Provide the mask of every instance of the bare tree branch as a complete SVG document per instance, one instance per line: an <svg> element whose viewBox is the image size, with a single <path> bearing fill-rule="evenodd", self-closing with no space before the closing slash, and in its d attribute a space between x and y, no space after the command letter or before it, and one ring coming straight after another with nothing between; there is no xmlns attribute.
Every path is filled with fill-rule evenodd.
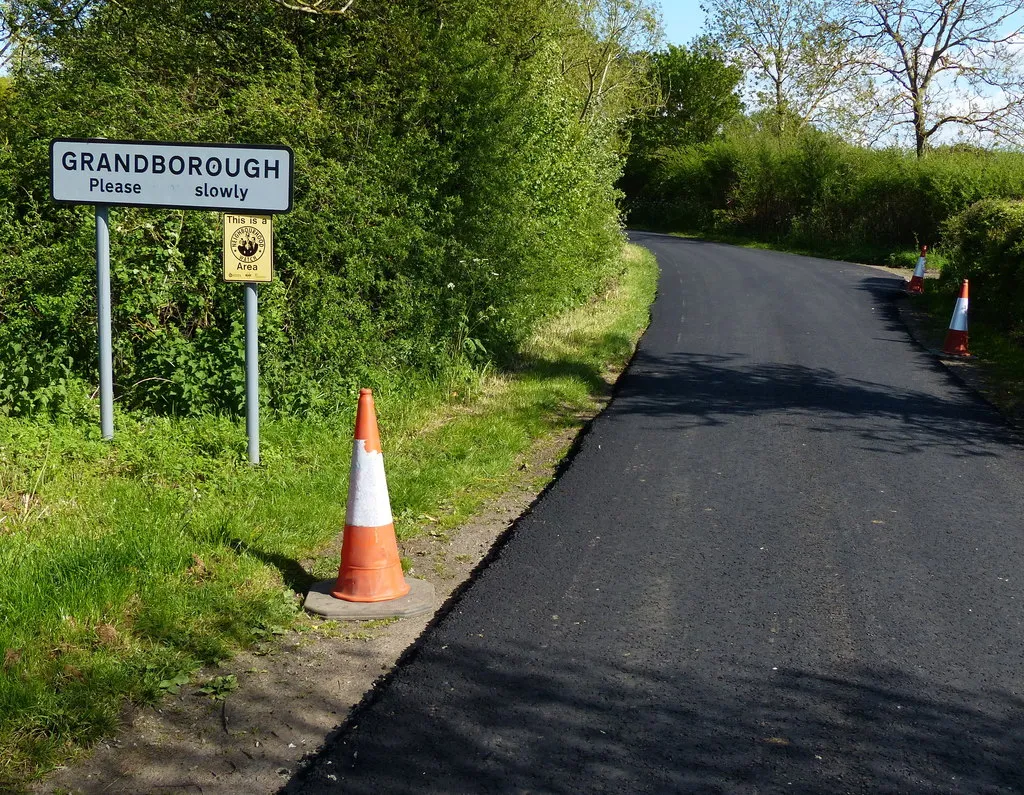
<svg viewBox="0 0 1024 795"><path fill-rule="evenodd" d="M1019 42L1024 31L1020 16L1024 8L1024 0L848 0L850 11L849 35L864 43L871 54L863 63L871 73L899 87L899 95L892 101L905 108L904 114L890 117L892 126L911 125L917 154L923 154L931 138L947 125L995 132L1009 120L1024 96L1024 72L1012 47Z"/></svg>
<svg viewBox="0 0 1024 795"><path fill-rule="evenodd" d="M99 0L0 0L0 67L10 70L16 58L30 54L41 37L59 30L80 26Z"/></svg>
<svg viewBox="0 0 1024 795"><path fill-rule="evenodd" d="M839 0L705 0L706 28L710 36L748 70L748 92L753 93L759 106L775 115L780 127L813 123L848 131L857 124L856 119L865 109L860 101L866 86L861 42L849 35L843 15L846 11Z"/></svg>
<svg viewBox="0 0 1024 795"><path fill-rule="evenodd" d="M291 3L287 0L273 0L279 5L289 10L314 15L342 15L349 11L355 0L348 0L337 7L338 3L334 0L295 0Z"/></svg>
<svg viewBox="0 0 1024 795"><path fill-rule="evenodd" d="M583 36L567 45L574 53L583 53L572 61L568 60L564 52L562 58L562 75L570 80L578 80L576 72L582 72L582 95L579 114L580 121L588 124L607 115L606 105L627 86L635 86L643 82L636 79L642 68L642 61L634 55L638 52L649 51L657 32L657 17L648 0L583 0L578 4ZM625 98L616 98L620 104Z"/></svg>

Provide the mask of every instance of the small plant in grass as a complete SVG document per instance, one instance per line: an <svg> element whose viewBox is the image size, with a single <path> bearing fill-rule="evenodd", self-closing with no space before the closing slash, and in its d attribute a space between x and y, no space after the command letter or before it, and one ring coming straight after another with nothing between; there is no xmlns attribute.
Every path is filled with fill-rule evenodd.
<svg viewBox="0 0 1024 795"><path fill-rule="evenodd" d="M156 686L163 692L170 694L178 694L181 687L190 681L190 675L182 673L168 679L161 680Z"/></svg>
<svg viewBox="0 0 1024 795"><path fill-rule="evenodd" d="M235 675L230 674L215 677L206 684L198 689L198 693L209 696L213 701L222 701L232 692L237 689L239 684Z"/></svg>
<svg viewBox="0 0 1024 795"><path fill-rule="evenodd" d="M920 254L920 249L903 249L891 252L885 260L885 264L891 267L911 269L916 267ZM934 248L929 248L926 257L927 271L931 273L941 272L949 261L942 251Z"/></svg>

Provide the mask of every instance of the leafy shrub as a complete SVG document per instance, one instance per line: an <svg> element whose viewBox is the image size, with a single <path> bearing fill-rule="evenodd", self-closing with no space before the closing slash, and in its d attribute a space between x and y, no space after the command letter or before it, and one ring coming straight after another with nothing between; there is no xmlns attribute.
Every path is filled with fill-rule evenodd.
<svg viewBox="0 0 1024 795"><path fill-rule="evenodd" d="M823 248L915 248L940 242L945 221L981 199L1024 197L1024 153L940 148L919 159L905 152L854 147L831 135L810 128L780 137L740 125L720 140L701 145L670 148L660 153L654 191L648 188L642 205L632 206L631 218L647 224L696 232L712 230Z"/></svg>
<svg viewBox="0 0 1024 795"><path fill-rule="evenodd" d="M965 279L970 279L972 311L976 308L991 322L998 324L1016 338L1024 340L1024 230L1024 201L985 199L949 219L944 230L950 263L943 271L943 280L952 288Z"/></svg>
<svg viewBox="0 0 1024 795"><path fill-rule="evenodd" d="M412 370L435 372L467 356L478 365L510 355L540 319L593 294L605 280L621 237L614 184L619 172L616 117L581 113L583 83L562 70L566 46L587 47L580 19L537 5L512 8L470 0L357 4L342 18L294 14L271 0L224 4L178 0L148 0L125 4L99 1L77 26L41 31L37 56L21 63L0 106L0 239L8 256L0 264L0 412L63 411L87 401L96 378L96 312L92 208L56 206L48 199L48 140L65 136L287 144L295 151L295 209L276 220L276 282L260 288L260 352L265 405L282 412L331 412L357 389ZM242 290L221 281L219 219L212 213L113 208L111 222L115 392L120 407L177 415L239 411L244 395Z"/></svg>

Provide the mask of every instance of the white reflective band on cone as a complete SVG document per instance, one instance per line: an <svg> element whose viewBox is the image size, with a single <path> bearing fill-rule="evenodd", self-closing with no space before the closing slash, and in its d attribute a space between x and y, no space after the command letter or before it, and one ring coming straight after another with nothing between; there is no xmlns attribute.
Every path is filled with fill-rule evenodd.
<svg viewBox="0 0 1024 795"><path fill-rule="evenodd" d="M382 453L375 451L367 452L364 440L355 440L350 472L349 491L346 515L346 525L360 527L378 527L391 524L393 520L386 480Z"/></svg>
<svg viewBox="0 0 1024 795"><path fill-rule="evenodd" d="M964 298L958 298L950 323L949 330L966 332L968 329L968 299Z"/></svg>

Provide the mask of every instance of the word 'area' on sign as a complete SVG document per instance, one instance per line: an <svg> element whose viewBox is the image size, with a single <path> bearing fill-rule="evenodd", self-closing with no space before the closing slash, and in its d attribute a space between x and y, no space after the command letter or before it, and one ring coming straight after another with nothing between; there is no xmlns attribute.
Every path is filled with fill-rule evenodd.
<svg viewBox="0 0 1024 795"><path fill-rule="evenodd" d="M224 213L223 218L223 252L224 280L230 282L243 282L262 283L271 282L273 277L273 216Z"/></svg>

